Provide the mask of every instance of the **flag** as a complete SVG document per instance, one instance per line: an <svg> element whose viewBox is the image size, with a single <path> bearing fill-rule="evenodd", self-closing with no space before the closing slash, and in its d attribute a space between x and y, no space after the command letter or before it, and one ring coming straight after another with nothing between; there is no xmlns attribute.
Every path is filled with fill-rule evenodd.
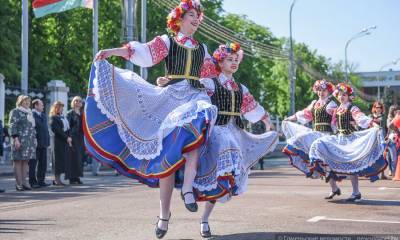
<svg viewBox="0 0 400 240"><path fill-rule="evenodd" d="M33 10L36 18L39 18L48 14L61 12L69 10L78 7L93 8L93 0L34 0L32 4Z"/></svg>

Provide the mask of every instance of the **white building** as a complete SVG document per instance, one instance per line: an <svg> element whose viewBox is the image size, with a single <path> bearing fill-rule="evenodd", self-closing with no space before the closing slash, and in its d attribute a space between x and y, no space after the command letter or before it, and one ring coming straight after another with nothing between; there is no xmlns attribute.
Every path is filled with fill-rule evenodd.
<svg viewBox="0 0 400 240"><path fill-rule="evenodd" d="M389 71L373 72L359 72L355 74L361 78L362 82L363 91L367 94L375 96L378 96L378 88L380 88L380 98L393 103L397 103L400 95L400 71L395 71L391 69Z"/></svg>

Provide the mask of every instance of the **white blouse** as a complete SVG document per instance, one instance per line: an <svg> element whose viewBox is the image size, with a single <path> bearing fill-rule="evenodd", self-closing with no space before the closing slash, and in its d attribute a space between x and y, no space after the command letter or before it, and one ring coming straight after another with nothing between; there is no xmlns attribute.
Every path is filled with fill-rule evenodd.
<svg viewBox="0 0 400 240"><path fill-rule="evenodd" d="M244 118L252 123L258 122L259 121L265 119L269 122L269 114L265 110L254 98L249 91L248 88L241 84L243 91L243 100L241 110L241 112ZM228 79L225 75L221 73L217 78L224 87L229 90L234 90L235 86L231 86L237 83L232 79ZM213 79L208 78L203 78L199 80L205 87L207 91L209 96L213 95L215 91L215 87Z"/></svg>

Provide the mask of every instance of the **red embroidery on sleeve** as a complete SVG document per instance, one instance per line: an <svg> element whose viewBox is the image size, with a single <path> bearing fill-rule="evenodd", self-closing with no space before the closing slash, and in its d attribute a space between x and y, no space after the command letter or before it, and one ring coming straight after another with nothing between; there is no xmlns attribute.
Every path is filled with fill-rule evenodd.
<svg viewBox="0 0 400 240"><path fill-rule="evenodd" d="M201 77L204 78L213 78L217 76L218 76L218 72L215 65L212 61L211 58L206 58L204 62L201 71Z"/></svg>
<svg viewBox="0 0 400 240"><path fill-rule="evenodd" d="M266 111L265 114L261 119L261 121L265 120L269 122L270 120L270 119L269 115Z"/></svg>
<svg viewBox="0 0 400 240"><path fill-rule="evenodd" d="M156 64L162 61L168 54L168 49L161 37L157 37L148 43L147 44L149 48L152 59L153 64Z"/></svg>
<svg viewBox="0 0 400 240"><path fill-rule="evenodd" d="M257 103L254 98L250 93L247 93L243 95L243 99L242 103L241 112L243 114L247 113L253 110L257 107Z"/></svg>

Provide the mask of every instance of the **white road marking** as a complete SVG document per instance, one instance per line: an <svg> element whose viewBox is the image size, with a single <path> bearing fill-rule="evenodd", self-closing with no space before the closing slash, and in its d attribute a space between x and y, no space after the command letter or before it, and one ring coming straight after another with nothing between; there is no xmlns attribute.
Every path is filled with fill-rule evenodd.
<svg viewBox="0 0 400 240"><path fill-rule="evenodd" d="M400 188L392 187L380 187L377 189L382 190L400 190Z"/></svg>
<svg viewBox="0 0 400 240"><path fill-rule="evenodd" d="M311 223L317 222L321 220L327 219L326 218L325 216L316 216L310 219L306 221L309 222L313 222Z"/></svg>
<svg viewBox="0 0 400 240"><path fill-rule="evenodd" d="M354 219L348 219L332 218L328 218L325 216L316 216L312 218L307 220L307 222L316 223L314 222L325 221L338 221L355 222L360 222L377 223L383 223L396 224L400 224L400 222L398 221L390 221L372 220Z"/></svg>

